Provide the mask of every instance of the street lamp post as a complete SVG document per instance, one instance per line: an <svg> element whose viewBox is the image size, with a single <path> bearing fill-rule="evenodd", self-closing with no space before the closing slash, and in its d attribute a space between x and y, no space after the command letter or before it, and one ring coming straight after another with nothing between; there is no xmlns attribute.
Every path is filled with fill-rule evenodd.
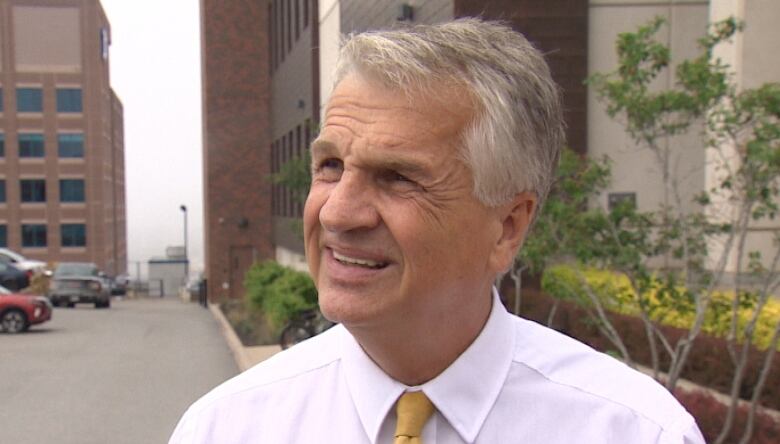
<svg viewBox="0 0 780 444"><path fill-rule="evenodd" d="M189 267L188 248L188 244L187 221L187 209L186 205L181 205L179 209L183 212L184 222L184 248L185 270L185 285L189 277Z"/></svg>

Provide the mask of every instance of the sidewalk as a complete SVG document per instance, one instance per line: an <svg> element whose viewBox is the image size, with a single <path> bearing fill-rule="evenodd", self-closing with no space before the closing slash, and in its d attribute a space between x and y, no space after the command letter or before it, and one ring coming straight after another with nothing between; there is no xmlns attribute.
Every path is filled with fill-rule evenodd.
<svg viewBox="0 0 780 444"><path fill-rule="evenodd" d="M220 328L240 370L242 372L278 353L282 348L278 345L272 345L247 347L243 345L231 326L219 308L218 304L210 304L208 308L220 325Z"/></svg>

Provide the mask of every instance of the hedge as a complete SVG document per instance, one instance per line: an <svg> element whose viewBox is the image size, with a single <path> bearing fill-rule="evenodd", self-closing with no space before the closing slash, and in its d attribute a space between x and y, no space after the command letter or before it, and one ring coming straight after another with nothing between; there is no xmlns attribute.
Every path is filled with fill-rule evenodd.
<svg viewBox="0 0 780 444"><path fill-rule="evenodd" d="M252 308L262 311L271 328L277 333L292 319L300 313L317 307L317 292L313 282L308 274L284 267L273 261L267 261L260 263L255 263L246 273L244 282L247 298Z"/></svg>

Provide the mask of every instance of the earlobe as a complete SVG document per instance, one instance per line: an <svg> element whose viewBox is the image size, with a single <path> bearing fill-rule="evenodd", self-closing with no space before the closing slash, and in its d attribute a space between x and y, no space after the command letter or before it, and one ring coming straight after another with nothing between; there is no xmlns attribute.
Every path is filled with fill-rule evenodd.
<svg viewBox="0 0 780 444"><path fill-rule="evenodd" d="M509 202L502 206L498 209L502 224L500 237L495 245L492 260L492 265L497 273L503 272L511 265L512 261L524 240L531 222L535 213L537 200L535 194L530 192L524 192L518 194Z"/></svg>

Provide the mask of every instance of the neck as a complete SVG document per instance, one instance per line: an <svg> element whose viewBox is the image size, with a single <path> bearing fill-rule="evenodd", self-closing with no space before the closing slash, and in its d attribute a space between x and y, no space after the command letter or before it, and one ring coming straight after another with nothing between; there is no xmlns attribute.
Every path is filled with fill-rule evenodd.
<svg viewBox="0 0 780 444"><path fill-rule="evenodd" d="M489 298L483 295L471 297L468 304L453 304L452 310L441 310L435 319L415 319L414 316L405 317L404 321L392 326L374 327L346 326L371 359L387 374L394 379L409 386L420 385L431 380L440 374L454 362L476 339L484 327L490 314L493 302L492 293L488 290ZM400 355L406 358L399 359Z"/></svg>

